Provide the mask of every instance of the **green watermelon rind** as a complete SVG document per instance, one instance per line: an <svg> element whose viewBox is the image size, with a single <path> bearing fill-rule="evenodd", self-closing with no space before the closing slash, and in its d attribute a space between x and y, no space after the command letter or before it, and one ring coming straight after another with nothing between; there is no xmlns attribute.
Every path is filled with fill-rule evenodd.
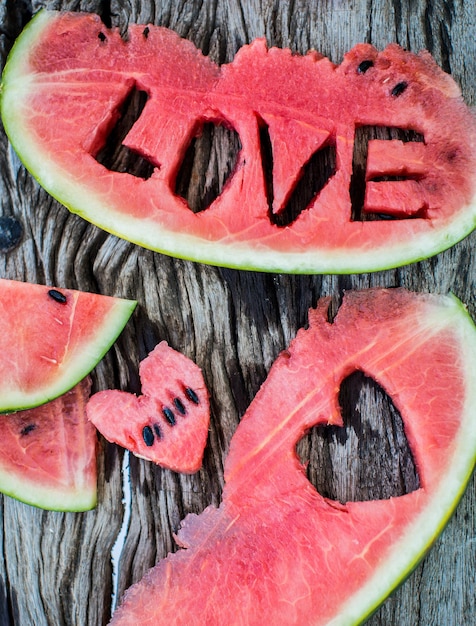
<svg viewBox="0 0 476 626"><path fill-rule="evenodd" d="M380 567L375 570L370 580L341 607L338 614L328 622L326 626L354 626L364 623L382 604L408 577L427 554L447 525L464 493L473 474L476 464L476 434L475 421L476 391L476 328L466 308L456 296L449 294L447 299L448 305L453 307L452 315L440 310L436 312L435 323L450 326L455 334L459 335L459 343L461 351L461 361L467 374L465 404L462 413L462 424L454 444L454 451L449 473L434 491L430 502L412 524L407 527L403 536L386 556ZM427 325L433 321L430 314Z"/></svg>
<svg viewBox="0 0 476 626"><path fill-rule="evenodd" d="M4 471L0 466L0 482L2 494L10 497L24 504L49 511L78 513L93 510L97 505L97 490L89 489L79 489L75 491L68 489L61 491L55 491L53 498L51 489L42 488L36 484L32 484L27 496L25 498L25 483L22 481L12 481L8 475L8 471ZM3 487L4 483L9 486ZM4 476L8 481L4 481Z"/></svg>
<svg viewBox="0 0 476 626"><path fill-rule="evenodd" d="M96 482L89 484L77 485L74 489L66 485L64 489L57 487L43 486L37 482L29 482L26 476L20 478L14 474L0 463L0 489L1 493L25 504L48 510L62 512L82 512L94 509L97 504L97 487Z"/></svg>
<svg viewBox="0 0 476 626"><path fill-rule="evenodd" d="M433 222L433 228L413 236L407 240L392 244L387 241L368 249L348 246L342 249L328 250L278 251L261 242L240 243L232 241L213 241L166 228L150 220L128 216L112 209L100 194L94 194L85 184L72 180L70 174L54 161L28 132L23 121L28 114L22 115L22 102L28 95L28 84L31 79L28 70L28 58L31 47L54 17L55 13L42 10L30 21L16 41L10 53L3 73L0 97L1 114L6 132L12 145L27 169L47 192L72 212L77 214L109 233L151 250L174 257L218 266L257 271L302 274L348 274L386 270L423 260L450 248L470 234L476 228L476 195L450 219Z"/></svg>
<svg viewBox="0 0 476 626"><path fill-rule="evenodd" d="M105 296L101 296L111 300L112 305L102 321L97 326L94 333L83 345L80 350L75 350L74 354L69 356L65 367L58 371L55 377L51 382L29 392L14 387L8 391L3 388L0 400L0 420L1 415L32 408L46 403L64 394L78 384L91 372L110 349L126 325L137 305L137 301Z"/></svg>

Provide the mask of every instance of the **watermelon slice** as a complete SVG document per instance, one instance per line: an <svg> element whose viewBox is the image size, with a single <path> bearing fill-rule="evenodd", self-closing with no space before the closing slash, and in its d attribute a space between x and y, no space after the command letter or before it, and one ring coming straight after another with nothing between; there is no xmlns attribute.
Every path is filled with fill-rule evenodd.
<svg viewBox="0 0 476 626"><path fill-rule="evenodd" d="M415 294L399 289L347 292L333 324L328 321L329 298L322 299L309 316L310 328L301 330L291 344L277 359L266 380L235 432L225 467L225 487L220 508L210 506L200 515L187 515L177 538L184 548L164 559L127 591L111 622L115 626L132 626L138 623L186 625L281 624L348 626L362 622L411 571L441 531L457 503L474 468L476 453L476 330L464 307L454 296ZM296 453L296 445L306 430L316 424L342 425L338 402L340 382L357 369L376 380L385 389L400 412L419 475L420 489L391 499L341 503L323 498L310 483Z"/></svg>
<svg viewBox="0 0 476 626"><path fill-rule="evenodd" d="M21 159L42 185L70 209L104 229L143 246L175 256L224 266L282 272L353 273L389 268L419 260L446 249L470 233L476 224L476 122L454 81L437 66L428 53L412 54L393 44L381 52L363 43L352 49L338 67L314 52L302 56L267 46L262 39L242 48L231 63L220 67L172 31L160 27L131 25L125 42L117 29L108 30L97 15L40 11L15 43L3 73L1 112L5 128ZM187 149L206 124L223 125L238 134L241 147L232 172L219 196L205 209L194 213L175 188ZM99 156L116 130L122 107L136 92L145 97L145 107L122 141L122 149L140 155L151 171L143 176L105 166ZM322 180L312 177L306 186L315 192L301 207L293 205L299 182L310 164L328 150L332 164ZM368 139L364 163L358 166L356 137L362 129L390 129L393 140L377 137Z"/></svg>
<svg viewBox="0 0 476 626"><path fill-rule="evenodd" d="M96 505L97 493L96 447L97 441L96 430L86 417L86 405L92 382L87 378L61 397L35 408L3 416L0 422L0 491L23 502L46 509L62 511L82 511L91 509Z"/></svg>
<svg viewBox="0 0 476 626"><path fill-rule="evenodd" d="M193 473L200 469L207 439L210 414L208 392L200 368L184 355L174 350L163 340L141 363L139 369L143 392L140 396L117 390L106 390L94 394L87 405L87 416L105 438L128 449L136 455L178 472Z"/></svg>
<svg viewBox="0 0 476 626"><path fill-rule="evenodd" d="M136 302L123 299L66 289L58 289L0 278L0 413L6 413L43 404L63 394L84 378L93 369L115 341L135 308Z"/></svg>

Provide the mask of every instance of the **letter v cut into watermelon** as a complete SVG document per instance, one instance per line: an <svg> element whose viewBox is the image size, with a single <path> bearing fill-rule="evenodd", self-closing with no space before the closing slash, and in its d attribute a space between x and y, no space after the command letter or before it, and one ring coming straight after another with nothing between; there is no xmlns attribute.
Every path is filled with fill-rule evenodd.
<svg viewBox="0 0 476 626"><path fill-rule="evenodd" d="M97 15L40 11L14 44L3 74L1 110L5 130L23 162L45 188L65 206L104 229L153 250L188 259L237 268L306 273L356 273L394 267L425 258L450 247L473 230L476 222L476 123L455 82L438 67L428 53L413 54L393 44L381 52L366 43L355 46L338 66L314 52L301 56L256 41L240 49L233 61L220 67L171 30L159 27L131 25L125 42L117 29L107 29ZM239 137L241 147L232 172L220 194L206 209L194 213L175 188L186 149L204 126L211 123L231 128ZM135 91L148 98L140 115L123 140L123 147L145 158L153 173L145 178L104 166L99 156L115 128L122 106ZM322 184L310 181L308 187L317 191L296 214L292 202L309 163L328 149L335 164ZM358 130L376 128L409 133L413 140L369 138L364 166L357 168L354 147ZM264 167L265 143L270 145L271 163Z"/></svg>
<svg viewBox="0 0 476 626"><path fill-rule="evenodd" d="M83 379L98 363L115 341L130 317L136 305L135 301L67 289L58 290L45 286L4 279L0 279L0 414L33 407L47 402L63 394Z"/></svg>
<svg viewBox="0 0 476 626"><path fill-rule="evenodd" d="M187 515L177 536L182 549L162 560L127 591L111 622L115 626L131 626L139 623L186 625L237 625L347 626L363 622L418 563L444 526L460 498L474 468L476 453L476 329L465 308L454 296L415 294L399 289L347 292L333 324L328 321L329 298L322 299L309 315L309 329L300 330L290 346L275 361L266 380L236 430L225 465L225 485L220 508L210 506L200 515ZM305 470L296 453L296 446L305 431L316 424L343 425L337 400L340 383L356 369L365 372L385 389L402 416L406 434L419 473L420 487L411 493L385 500L340 503L323 498L306 478Z"/></svg>

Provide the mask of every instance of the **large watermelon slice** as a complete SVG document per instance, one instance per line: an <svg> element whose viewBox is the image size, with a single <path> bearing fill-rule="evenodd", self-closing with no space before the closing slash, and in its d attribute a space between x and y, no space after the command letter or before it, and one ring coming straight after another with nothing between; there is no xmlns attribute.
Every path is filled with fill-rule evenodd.
<svg viewBox="0 0 476 626"><path fill-rule="evenodd" d="M454 296L420 295L397 289L347 293L333 323L328 322L328 299L322 299L309 316L310 328L300 331L288 349L279 356L262 387L236 430L226 463L223 500L219 508L211 506L201 514L186 517L177 539L184 548L163 560L127 592L110 624L125 626L139 623L186 625L317 625L348 626L363 621L413 568L447 522L473 470L476 456L476 330L464 307ZM400 412L419 475L420 488L405 495L384 500L340 503L321 497L308 480L294 448L306 429L316 424L342 425L338 404L339 387L344 378L356 370L364 371L386 390Z"/></svg>
<svg viewBox="0 0 476 626"><path fill-rule="evenodd" d="M65 511L83 511L95 507L97 498L97 479L96 456L97 439L96 430L86 417L86 403L89 397L91 382L87 377L64 395L38 407L2 416L0 423L0 491L23 502L46 509Z"/></svg>
<svg viewBox="0 0 476 626"><path fill-rule="evenodd" d="M117 338L136 306L136 302L128 300L68 289L58 289L0 278L0 413L6 413L39 405L63 394L84 378L97 364Z"/></svg>
<svg viewBox="0 0 476 626"><path fill-rule="evenodd" d="M21 159L46 189L69 208L104 229L146 247L180 257L233 267L290 272L361 272L397 266L438 253L466 236L476 225L476 124L454 81L438 67L428 53L412 54L392 44L380 53L370 45L356 45L338 67L314 52L304 56L267 46L262 39L242 48L230 64L218 67L191 44L166 28L132 25L124 41L117 29L108 30L94 14L41 12L31 21L15 44L4 71L1 102L4 126ZM238 135L241 146L233 171L218 197L205 209L194 213L175 188L187 148L206 124L228 126ZM123 147L147 160L150 172L141 176L104 166L99 156L116 130L122 107L137 92L147 100L141 113L122 141ZM306 185L315 195L293 204L299 181L309 165L327 150L329 164ZM364 163L356 167L356 135L364 129L383 129L396 139L369 138Z"/></svg>
<svg viewBox="0 0 476 626"><path fill-rule="evenodd" d="M207 439L210 416L209 395L200 368L186 356L172 349L166 342L162 340L140 364L139 370L142 386L142 394L138 396L121 390L107 390L95 393L87 404L87 416L105 438L126 448L138 456L177 472L192 473L200 469Z"/></svg>

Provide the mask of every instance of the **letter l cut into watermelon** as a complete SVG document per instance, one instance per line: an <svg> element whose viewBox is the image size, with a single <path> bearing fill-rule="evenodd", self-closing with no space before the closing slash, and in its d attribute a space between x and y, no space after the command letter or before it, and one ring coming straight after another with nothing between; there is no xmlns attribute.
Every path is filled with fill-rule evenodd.
<svg viewBox="0 0 476 626"><path fill-rule="evenodd" d="M246 269L303 273L355 273L395 267L425 258L450 247L473 230L476 222L476 123L455 81L438 67L428 52L414 54L392 44L380 52L365 43L352 48L339 66L313 51L303 56L268 46L262 38L242 47L230 63L219 66L189 42L165 27L130 25L125 42L117 29L107 29L97 15L40 11L26 27L11 51L2 78L1 112L5 130L23 162L44 188L64 205L105 230L156 251L201 262ZM226 127L238 136L240 147L232 171L218 196L201 211L189 205L176 186L187 149L207 124ZM139 176L106 163L100 156L109 143L128 100L140 93L147 101L119 148L146 161L150 175ZM357 165L358 132L378 128L384 135L369 136L364 165ZM303 178L312 197L300 200L298 190ZM318 171L307 180L308 164L320 163Z"/></svg>
<svg viewBox="0 0 476 626"><path fill-rule="evenodd" d="M399 289L347 292L333 324L328 321L329 298L323 299L309 315L309 328L300 330L290 347L277 358L266 380L236 430L225 465L225 484L221 506L210 506L200 515L187 515L177 538L183 549L168 556L127 591L111 622L115 626L144 624L184 626L349 626L363 622L413 569L445 525L460 498L475 466L476 448L476 329L465 308L454 296L415 294ZM341 382L356 370L364 372L384 388L400 413L419 476L419 489L391 499L342 503L323 498L306 478L305 470L296 453L296 445L306 430L316 424L343 425L337 400Z"/></svg>

